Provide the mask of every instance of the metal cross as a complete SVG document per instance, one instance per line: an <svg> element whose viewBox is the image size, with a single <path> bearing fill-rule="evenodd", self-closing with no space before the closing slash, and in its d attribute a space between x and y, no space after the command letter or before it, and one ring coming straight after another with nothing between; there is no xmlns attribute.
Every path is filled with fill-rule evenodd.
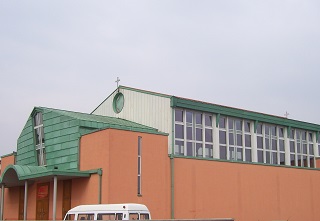
<svg viewBox="0 0 320 221"><path fill-rule="evenodd" d="M117 89L120 81L119 77L118 76L116 81L115 81L117 84Z"/></svg>
<svg viewBox="0 0 320 221"><path fill-rule="evenodd" d="M287 118L288 118L289 114L286 110L286 113L283 115Z"/></svg>

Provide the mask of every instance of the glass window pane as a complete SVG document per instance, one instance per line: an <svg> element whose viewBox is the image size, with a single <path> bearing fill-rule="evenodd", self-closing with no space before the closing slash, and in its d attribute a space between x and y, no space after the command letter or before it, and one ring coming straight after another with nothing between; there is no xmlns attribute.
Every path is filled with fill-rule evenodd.
<svg viewBox="0 0 320 221"><path fill-rule="evenodd" d="M245 149L245 161L250 162L252 161L251 156L251 149Z"/></svg>
<svg viewBox="0 0 320 221"><path fill-rule="evenodd" d="M243 159L243 157L242 148L237 148L237 159L238 161L242 161Z"/></svg>
<svg viewBox="0 0 320 221"><path fill-rule="evenodd" d="M270 134L270 129L268 125L265 125L265 134L268 135Z"/></svg>
<svg viewBox="0 0 320 221"><path fill-rule="evenodd" d="M46 151L44 147L43 146L42 151L43 157L42 155L43 159L41 160L43 160L43 164L41 165L46 165Z"/></svg>
<svg viewBox="0 0 320 221"><path fill-rule="evenodd" d="M309 155L314 155L314 153L313 144L309 144Z"/></svg>
<svg viewBox="0 0 320 221"><path fill-rule="evenodd" d="M234 141L234 134L233 133L229 133L229 145L234 145L235 144Z"/></svg>
<svg viewBox="0 0 320 221"><path fill-rule="evenodd" d="M196 128L196 140L198 141L202 141L202 129L198 128Z"/></svg>
<svg viewBox="0 0 320 221"><path fill-rule="evenodd" d="M290 138L292 139L296 138L295 137L294 134L295 136L294 129L291 129L290 132Z"/></svg>
<svg viewBox="0 0 320 221"><path fill-rule="evenodd" d="M306 140L306 132L304 131L301 132L302 136L302 140Z"/></svg>
<svg viewBox="0 0 320 221"><path fill-rule="evenodd" d="M238 134L237 135L237 146L242 146L242 135Z"/></svg>
<svg viewBox="0 0 320 221"><path fill-rule="evenodd" d="M296 165L295 162L295 155L294 154L290 154L290 164L291 166L295 166Z"/></svg>
<svg viewBox="0 0 320 221"><path fill-rule="evenodd" d="M308 133L308 138L309 142L313 142L312 135L312 133Z"/></svg>
<svg viewBox="0 0 320 221"><path fill-rule="evenodd" d="M224 131L219 131L219 143L222 144L226 144L226 132Z"/></svg>
<svg viewBox="0 0 320 221"><path fill-rule="evenodd" d="M279 140L279 150L281 151L285 151L284 142L284 140Z"/></svg>
<svg viewBox="0 0 320 221"><path fill-rule="evenodd" d="M236 155L234 147L229 147L229 159L231 160L235 160L236 159Z"/></svg>
<svg viewBox="0 0 320 221"><path fill-rule="evenodd" d="M227 120L223 117L220 117L219 122L219 128L226 128L225 120Z"/></svg>
<svg viewBox="0 0 320 221"><path fill-rule="evenodd" d="M258 136L257 139L257 148L259 149L263 149L263 137Z"/></svg>
<svg viewBox="0 0 320 221"><path fill-rule="evenodd" d="M263 158L263 151L262 150L258 150L258 162L260 163L264 163Z"/></svg>
<svg viewBox="0 0 320 221"><path fill-rule="evenodd" d="M247 147L251 147L251 135L247 135L246 133L245 138L245 146Z"/></svg>
<svg viewBox="0 0 320 221"><path fill-rule="evenodd" d="M298 130L296 130L296 137L297 139L301 139L301 132Z"/></svg>
<svg viewBox="0 0 320 221"><path fill-rule="evenodd" d="M181 110L175 110L175 121L182 122L183 122L183 111Z"/></svg>
<svg viewBox="0 0 320 221"><path fill-rule="evenodd" d="M178 138L183 139L184 137L184 127L185 126L181 125L176 124L175 127L175 138Z"/></svg>
<svg viewBox="0 0 320 221"><path fill-rule="evenodd" d="M280 165L285 165L285 153L280 153Z"/></svg>
<svg viewBox="0 0 320 221"><path fill-rule="evenodd" d="M270 152L268 151L266 151L266 163L269 164L271 163L271 159Z"/></svg>
<svg viewBox="0 0 320 221"><path fill-rule="evenodd" d="M203 157L203 151L202 144L200 143L196 143L196 156L199 157Z"/></svg>
<svg viewBox="0 0 320 221"><path fill-rule="evenodd" d="M257 134L262 134L262 124L260 123L258 123L257 128Z"/></svg>
<svg viewBox="0 0 320 221"><path fill-rule="evenodd" d="M236 130L242 131L242 121L240 120L235 120L236 128Z"/></svg>
<svg viewBox="0 0 320 221"><path fill-rule="evenodd" d="M276 152L272 152L271 158L272 156L271 163L272 164L278 164L277 159L277 153Z"/></svg>
<svg viewBox="0 0 320 221"><path fill-rule="evenodd" d="M205 115L205 125L208 126L212 127L212 116L210 115Z"/></svg>
<svg viewBox="0 0 320 221"><path fill-rule="evenodd" d="M228 119L228 123L229 129L233 129L233 122L235 122L231 119Z"/></svg>
<svg viewBox="0 0 320 221"><path fill-rule="evenodd" d="M195 114L196 120L196 124L202 125L202 114L198 113Z"/></svg>
<svg viewBox="0 0 320 221"><path fill-rule="evenodd" d="M265 147L266 149L270 149L270 145L269 140L268 138L265 138Z"/></svg>
<svg viewBox="0 0 320 221"><path fill-rule="evenodd" d="M303 153L303 154L307 154L307 144L303 144L303 151L302 149Z"/></svg>
<svg viewBox="0 0 320 221"><path fill-rule="evenodd" d="M301 147L300 143L297 143L297 153L301 153Z"/></svg>
<svg viewBox="0 0 320 221"><path fill-rule="evenodd" d="M290 151L291 153L295 153L295 145L294 141L290 141Z"/></svg>
<svg viewBox="0 0 320 221"><path fill-rule="evenodd" d="M224 146L220 146L220 159L227 159L227 154L226 147Z"/></svg>
<svg viewBox="0 0 320 221"><path fill-rule="evenodd" d="M279 137L284 137L284 129L283 128L279 128Z"/></svg>
<svg viewBox="0 0 320 221"><path fill-rule="evenodd" d="M277 150L277 140L276 139L272 139L272 150Z"/></svg>
<svg viewBox="0 0 320 221"><path fill-rule="evenodd" d="M205 141L208 142L213 142L212 131L212 129L205 129Z"/></svg>
<svg viewBox="0 0 320 221"><path fill-rule="evenodd" d="M311 168L315 168L315 159L312 155L312 157L310 157L309 161L310 159L310 166Z"/></svg>
<svg viewBox="0 0 320 221"><path fill-rule="evenodd" d="M175 153L173 154L178 155L184 155L184 141L177 141L176 139L175 143L175 147L174 150L175 148Z"/></svg>
<svg viewBox="0 0 320 221"><path fill-rule="evenodd" d="M187 127L187 138L188 140L192 140L193 138L193 136L192 127Z"/></svg>
<svg viewBox="0 0 320 221"><path fill-rule="evenodd" d="M213 156L213 145L209 144L206 144L205 147L205 157L208 158L212 158Z"/></svg>
<svg viewBox="0 0 320 221"><path fill-rule="evenodd" d="M187 111L186 112L186 122L191 123L193 122L193 112Z"/></svg>
<svg viewBox="0 0 320 221"><path fill-rule="evenodd" d="M40 128L37 128L34 130L35 134L35 139L36 145L40 144L40 139L41 141L40 134L41 133Z"/></svg>
<svg viewBox="0 0 320 221"><path fill-rule="evenodd" d="M272 136L276 136L276 130L277 132L276 127L277 126L272 126L271 129L271 134Z"/></svg>
<svg viewBox="0 0 320 221"><path fill-rule="evenodd" d="M141 175L141 167L140 169L141 165L141 157L139 157L137 158L138 162L138 175Z"/></svg>
<svg viewBox="0 0 320 221"><path fill-rule="evenodd" d="M193 143L189 142L187 142L187 156L194 156L194 147Z"/></svg>
<svg viewBox="0 0 320 221"><path fill-rule="evenodd" d="M245 132L250 132L250 122L246 121L245 124Z"/></svg>

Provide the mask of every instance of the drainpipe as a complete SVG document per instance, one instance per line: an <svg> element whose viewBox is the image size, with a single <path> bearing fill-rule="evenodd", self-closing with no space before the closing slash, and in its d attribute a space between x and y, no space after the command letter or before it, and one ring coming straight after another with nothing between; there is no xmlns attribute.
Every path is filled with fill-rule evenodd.
<svg viewBox="0 0 320 221"><path fill-rule="evenodd" d="M171 219L174 219L174 158L172 153L170 157L170 161L171 177Z"/></svg>
<svg viewBox="0 0 320 221"><path fill-rule="evenodd" d="M172 131L171 135L172 141L171 148L170 163L171 181L171 219L174 219L174 124L175 120L174 115L175 117L175 111L173 107L172 110Z"/></svg>
<svg viewBox="0 0 320 221"><path fill-rule="evenodd" d="M27 206L28 192L28 182L26 179L25 183L25 187L24 198L24 220L27 220Z"/></svg>
<svg viewBox="0 0 320 221"><path fill-rule="evenodd" d="M102 168L98 169L99 181L99 185L98 190L99 188L98 199L98 204L101 204L102 188L102 169L100 169Z"/></svg>
<svg viewBox="0 0 320 221"><path fill-rule="evenodd" d="M0 215L0 219L3 220L3 215L4 201L4 187L5 189L4 184L2 184L1 187L1 200Z"/></svg>
<svg viewBox="0 0 320 221"><path fill-rule="evenodd" d="M56 210L57 194L57 176L54 176L54 182L53 197L53 220L56 220Z"/></svg>

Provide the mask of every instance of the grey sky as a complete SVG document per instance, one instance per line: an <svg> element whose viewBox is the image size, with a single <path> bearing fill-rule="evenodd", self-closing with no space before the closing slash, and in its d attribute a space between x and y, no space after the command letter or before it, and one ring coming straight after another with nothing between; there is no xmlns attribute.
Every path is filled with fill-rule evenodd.
<svg viewBox="0 0 320 221"><path fill-rule="evenodd" d="M0 104L0 156L16 151L16 141L34 105L89 113L103 101L116 87L116 76L120 77L122 85L256 111L271 114L283 116L286 111L290 113L289 118L320 124L318 94L320 78L320 1L299 0L249 1L171 1L93 1L55 1L31 0L27 1L3 0L0 4Z"/></svg>

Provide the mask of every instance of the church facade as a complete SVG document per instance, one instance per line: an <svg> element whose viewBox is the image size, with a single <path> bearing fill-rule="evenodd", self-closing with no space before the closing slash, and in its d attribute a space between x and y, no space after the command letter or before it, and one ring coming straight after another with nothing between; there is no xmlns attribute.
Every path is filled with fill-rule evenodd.
<svg viewBox="0 0 320 221"><path fill-rule="evenodd" d="M118 203L133 202L147 204L153 219L233 218L237 220L319 220L320 175L319 170L320 125L199 101L122 86L118 86L92 113L87 114L41 107L35 107L26 122L17 143L17 151L2 157L1 186L1 219L62 219L68 209L81 204Z"/></svg>

